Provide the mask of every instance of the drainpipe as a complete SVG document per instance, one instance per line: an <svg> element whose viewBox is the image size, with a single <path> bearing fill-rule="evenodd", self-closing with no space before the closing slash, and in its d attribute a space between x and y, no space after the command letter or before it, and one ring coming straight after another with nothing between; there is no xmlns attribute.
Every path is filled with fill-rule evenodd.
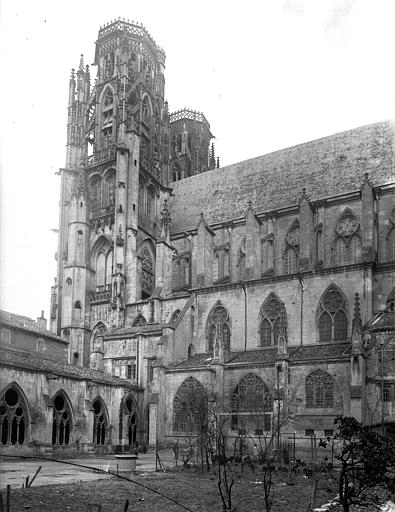
<svg viewBox="0 0 395 512"><path fill-rule="evenodd" d="M301 288L301 300L300 319L300 344L302 347L303 343L303 309L304 289L304 281L302 273L298 273L298 278Z"/></svg>
<svg viewBox="0 0 395 512"><path fill-rule="evenodd" d="M244 298L245 298L244 303L245 309L244 314L245 312L244 331L245 329L244 335L245 339L244 348L244 353L247 349L247 293L245 283L241 283L241 286L244 292Z"/></svg>

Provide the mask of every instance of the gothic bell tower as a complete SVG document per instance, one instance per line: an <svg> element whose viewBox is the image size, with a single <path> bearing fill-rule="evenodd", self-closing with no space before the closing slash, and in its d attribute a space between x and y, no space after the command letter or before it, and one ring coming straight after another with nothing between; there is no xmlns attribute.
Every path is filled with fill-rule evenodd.
<svg viewBox="0 0 395 512"><path fill-rule="evenodd" d="M150 296L155 284L155 242L159 235L161 206L170 191L167 187L169 159L169 115L164 96L164 76L165 54L141 24L117 19L100 28L96 44L94 64L97 68L97 78L92 88L89 67L84 65L82 57L77 73L72 71L69 88L66 166L60 170L61 181L60 219L57 280L51 295L51 329L70 341L70 362L88 367L93 347L92 335L100 326L100 331L124 326L125 309L128 305Z"/></svg>

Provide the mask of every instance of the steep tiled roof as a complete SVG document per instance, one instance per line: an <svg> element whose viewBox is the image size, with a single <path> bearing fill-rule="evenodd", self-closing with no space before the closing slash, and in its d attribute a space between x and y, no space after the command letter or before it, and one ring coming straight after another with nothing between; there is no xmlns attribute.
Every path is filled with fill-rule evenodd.
<svg viewBox="0 0 395 512"><path fill-rule="evenodd" d="M64 343L68 345L68 342L56 335L50 331L41 329L40 328L36 321L28 317L0 310L0 323L12 327L25 330L36 334L37 333L42 335Z"/></svg>
<svg viewBox="0 0 395 512"><path fill-rule="evenodd" d="M129 382L123 379L115 377L107 373L91 369L60 362L42 355L43 354L28 353L11 349L0 347L0 365L9 366L17 368L21 368L44 372L60 376L81 380L90 380L105 384L122 386L135 387Z"/></svg>
<svg viewBox="0 0 395 512"><path fill-rule="evenodd" d="M348 359L350 343L327 343L329 344L310 345L294 347L289 347L289 359L291 363L310 361L322 361L334 359ZM273 364L277 358L277 347L272 347L274 348L250 350L230 353L225 360L226 365L249 364ZM208 367L213 361L212 355L205 353L200 353L181 362L176 363L169 368L171 370L176 370Z"/></svg>
<svg viewBox="0 0 395 512"><path fill-rule="evenodd" d="M304 186L311 201L358 190L363 180L364 173L368 172L372 185L382 185L394 182L393 156L394 146L394 121L385 121L351 130L302 144L228 166L210 171L175 182L170 207L173 233L196 228L202 211L207 224L211 224L244 216L249 202L257 213L297 204Z"/></svg>

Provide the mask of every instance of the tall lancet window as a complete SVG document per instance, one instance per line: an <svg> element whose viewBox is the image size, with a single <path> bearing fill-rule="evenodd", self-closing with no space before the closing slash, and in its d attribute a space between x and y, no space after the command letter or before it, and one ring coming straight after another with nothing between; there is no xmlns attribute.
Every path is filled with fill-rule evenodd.
<svg viewBox="0 0 395 512"><path fill-rule="evenodd" d="M107 147L110 143L112 139L113 129L114 102L114 96L112 90L108 89L105 94L102 106L102 127L103 143L103 147Z"/></svg>

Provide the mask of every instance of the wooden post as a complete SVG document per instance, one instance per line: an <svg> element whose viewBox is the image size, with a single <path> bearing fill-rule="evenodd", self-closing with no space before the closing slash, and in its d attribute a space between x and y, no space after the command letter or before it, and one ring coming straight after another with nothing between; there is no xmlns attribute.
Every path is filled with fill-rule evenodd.
<svg viewBox="0 0 395 512"><path fill-rule="evenodd" d="M124 512L127 512L129 507L129 501L128 498L125 502L124 508Z"/></svg>
<svg viewBox="0 0 395 512"><path fill-rule="evenodd" d="M29 475L28 475L25 480L25 486L26 488L29 487Z"/></svg>
<svg viewBox="0 0 395 512"><path fill-rule="evenodd" d="M31 487L32 484L42 468L42 466L39 466L34 475L30 481L29 483L28 478L30 477L27 477L27 480L26 487Z"/></svg>
<svg viewBox="0 0 395 512"><path fill-rule="evenodd" d="M10 512L10 484L8 484L7 487L6 504L6 512Z"/></svg>
<svg viewBox="0 0 395 512"><path fill-rule="evenodd" d="M0 512L4 512L3 497L3 495L0 491Z"/></svg>
<svg viewBox="0 0 395 512"><path fill-rule="evenodd" d="M311 501L311 508L312 510L315 508L316 504L316 496L317 490L318 480L316 477L313 482L312 496Z"/></svg>

